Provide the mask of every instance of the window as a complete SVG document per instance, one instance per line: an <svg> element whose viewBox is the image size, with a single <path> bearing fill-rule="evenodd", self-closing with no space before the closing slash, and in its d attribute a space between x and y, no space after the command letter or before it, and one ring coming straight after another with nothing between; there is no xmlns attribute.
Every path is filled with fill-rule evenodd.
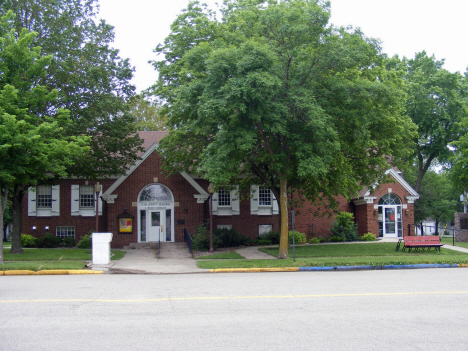
<svg viewBox="0 0 468 351"><path fill-rule="evenodd" d="M400 205L401 203L401 201L399 197L393 194L389 193L382 196L379 201L379 205Z"/></svg>
<svg viewBox="0 0 468 351"><path fill-rule="evenodd" d="M269 187L265 186L252 185L251 187L250 198L250 211L251 215L260 215L258 216L267 215L277 215L279 212L278 208L278 204L274 195L271 191Z"/></svg>
<svg viewBox="0 0 468 351"><path fill-rule="evenodd" d="M94 187L90 185L80 185L80 190L79 188L80 194L80 208L89 208L94 209L95 205L95 199L94 201L95 196Z"/></svg>
<svg viewBox="0 0 468 351"><path fill-rule="evenodd" d="M273 226L271 225L259 225L259 229L258 234L259 236L268 234L269 233L273 231Z"/></svg>
<svg viewBox="0 0 468 351"><path fill-rule="evenodd" d="M52 208L52 187L49 185L38 185L36 189L36 200L37 208L41 208L43 209L48 208L48 209Z"/></svg>
<svg viewBox="0 0 468 351"><path fill-rule="evenodd" d="M231 201L230 192L229 192L222 188L220 188L218 192L218 206L222 206L229 207L231 206Z"/></svg>
<svg viewBox="0 0 468 351"><path fill-rule="evenodd" d="M264 187L260 187L259 190L259 206L271 206L271 192L269 188Z"/></svg>
<svg viewBox="0 0 468 351"><path fill-rule="evenodd" d="M212 207L213 215L221 216L225 216L240 215L240 206L239 193L238 186L234 186L230 189L219 188L214 194L213 192Z"/></svg>
<svg viewBox="0 0 468 351"><path fill-rule="evenodd" d="M160 184L153 184L145 187L142 191L140 195L139 200L140 202L147 201L172 201L172 195L170 190L164 186Z"/></svg>
<svg viewBox="0 0 468 351"><path fill-rule="evenodd" d="M94 185L87 185L83 184L81 185L75 184L77 185L71 185L71 216L79 216L90 217L96 215L96 194L94 190ZM99 215L102 215L102 203L101 196L104 189L103 187L98 195L97 193L97 198L99 210Z"/></svg>
<svg viewBox="0 0 468 351"><path fill-rule="evenodd" d="M60 216L60 185L39 185L36 187L30 187L28 190L28 216L33 217L41 217Z"/></svg>
<svg viewBox="0 0 468 351"><path fill-rule="evenodd" d="M71 226L58 226L56 229L56 236L62 238L62 239L68 237L75 237L75 227Z"/></svg>

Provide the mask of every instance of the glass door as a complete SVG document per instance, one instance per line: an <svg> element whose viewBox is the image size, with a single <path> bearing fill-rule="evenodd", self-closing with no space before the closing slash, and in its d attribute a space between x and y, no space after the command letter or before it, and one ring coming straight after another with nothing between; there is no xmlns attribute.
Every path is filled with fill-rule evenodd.
<svg viewBox="0 0 468 351"><path fill-rule="evenodd" d="M396 206L383 206L383 223L384 237L397 237L398 229L397 213L397 209Z"/></svg>
<svg viewBox="0 0 468 351"><path fill-rule="evenodd" d="M151 242L162 241L166 241L166 236L162 234L164 233L164 228L165 216L159 211L148 211L148 220L149 222L147 226L147 241Z"/></svg>

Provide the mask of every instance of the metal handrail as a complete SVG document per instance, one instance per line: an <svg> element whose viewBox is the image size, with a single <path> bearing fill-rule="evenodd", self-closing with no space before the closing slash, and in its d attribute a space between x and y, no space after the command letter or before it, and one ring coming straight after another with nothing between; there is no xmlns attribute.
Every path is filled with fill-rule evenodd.
<svg viewBox="0 0 468 351"><path fill-rule="evenodd" d="M193 240L189 233L188 232L186 228L184 228L184 242L186 242L188 248L190 253L191 253L193 259L193 245L192 247Z"/></svg>

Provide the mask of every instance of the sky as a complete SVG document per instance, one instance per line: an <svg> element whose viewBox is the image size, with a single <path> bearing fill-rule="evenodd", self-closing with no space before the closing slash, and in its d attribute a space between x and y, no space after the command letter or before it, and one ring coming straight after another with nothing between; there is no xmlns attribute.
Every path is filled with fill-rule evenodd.
<svg viewBox="0 0 468 351"><path fill-rule="evenodd" d="M468 65L468 47L466 40L468 29L466 18L468 11L468 1L460 0L331 0L331 17L330 22L337 26L348 26L359 27L366 36L381 40L383 52L390 56L397 55L401 57L414 57L415 53L425 50L429 55L434 55L438 59L445 59L444 68L450 71L464 73ZM156 82L158 74L147 61L163 59L152 51L158 44L163 43L170 31L170 25L186 6L189 0L99 0L100 6L99 16L115 28L114 48L119 49L121 58L129 58L131 63L135 68L133 83L139 92L147 88ZM204 0L212 9L216 9L215 3L223 0Z"/></svg>

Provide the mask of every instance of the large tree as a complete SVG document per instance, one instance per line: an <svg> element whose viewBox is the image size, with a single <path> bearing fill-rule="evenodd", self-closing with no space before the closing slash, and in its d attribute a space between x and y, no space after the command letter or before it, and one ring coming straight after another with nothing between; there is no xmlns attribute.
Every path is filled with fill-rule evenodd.
<svg viewBox="0 0 468 351"><path fill-rule="evenodd" d="M154 63L160 74L155 93L165 100L171 128L169 135L161 141L161 151L167 161L166 167L173 170L179 167L202 175L218 187L238 183L241 175L244 184L258 183L268 186L279 201L281 228L279 258L287 258L288 236L287 187L301 191L301 195L312 201L325 199L332 207L337 204L334 196L355 194L363 185L371 184L380 178L391 162L406 155L406 141L411 137L414 126L403 113L404 96L401 78L394 72L387 71L377 42L364 36L360 31L328 26L329 4L316 1L239 1L225 1L222 21L217 21L214 13L195 2L172 24L172 32L157 51L165 55L165 60Z"/></svg>
<svg viewBox="0 0 468 351"><path fill-rule="evenodd" d="M130 84L133 72L128 60L120 58L117 50L112 47L114 35L113 27L97 17L97 0L1 0L0 15L10 10L15 13L14 25L18 34L24 28L37 33L34 43L42 48L43 55L50 55L52 59L46 67L46 74L42 76L38 83L57 91L57 98L42 106L42 110L37 112L53 115L60 109L68 109L73 123L63 127L63 134L70 136L87 135L91 137L90 151L76 158L67 170L68 174L90 179L95 179L123 173L137 158L137 151L142 143L136 132L134 119L128 112L128 100L134 93L134 86ZM13 228L13 237L19 237L21 233L21 221L18 217ZM20 202L13 202L14 214L20 216L22 210ZM23 187L21 197L27 188Z"/></svg>
<svg viewBox="0 0 468 351"><path fill-rule="evenodd" d="M161 111L161 106L155 101L148 99L143 95L137 95L131 99L129 103L129 113L135 118L136 126L137 131L162 131L166 130L167 118Z"/></svg>
<svg viewBox="0 0 468 351"><path fill-rule="evenodd" d="M47 182L55 178L66 176L66 171L73 163L76 158L81 156L87 149L88 138L83 136L79 137L69 136L63 133L65 129L70 127L71 122L68 110L58 109L52 116L46 112L46 106L57 98L57 91L49 89L39 83L45 75L45 68L51 61L51 56L41 56L41 48L32 46L35 34L23 29L20 33L16 33L13 24L14 13L10 12L1 18L0 23L0 86L0 197L0 223L3 229L3 216L9 196L12 200L13 208L13 226L21 227L21 213L15 213L21 206L22 195L28 187ZM13 236L12 252L21 252L20 236ZM2 246L0 243L0 263L3 259Z"/></svg>
<svg viewBox="0 0 468 351"><path fill-rule="evenodd" d="M443 68L444 60L439 61L433 56L428 56L424 51L416 54L414 59L403 58L400 62L397 56L389 60L389 66L397 67L403 72L407 89L406 112L412 120L418 127L418 133L413 142L414 155L408 160L410 164L416 164L418 168L417 178L413 188L417 191L421 189L423 178L427 171L436 164L447 164L454 151L449 147L450 143L457 140L464 133L459 123L468 116L466 106L466 100L468 92L467 87L463 82L463 76L458 72L452 73Z"/></svg>

